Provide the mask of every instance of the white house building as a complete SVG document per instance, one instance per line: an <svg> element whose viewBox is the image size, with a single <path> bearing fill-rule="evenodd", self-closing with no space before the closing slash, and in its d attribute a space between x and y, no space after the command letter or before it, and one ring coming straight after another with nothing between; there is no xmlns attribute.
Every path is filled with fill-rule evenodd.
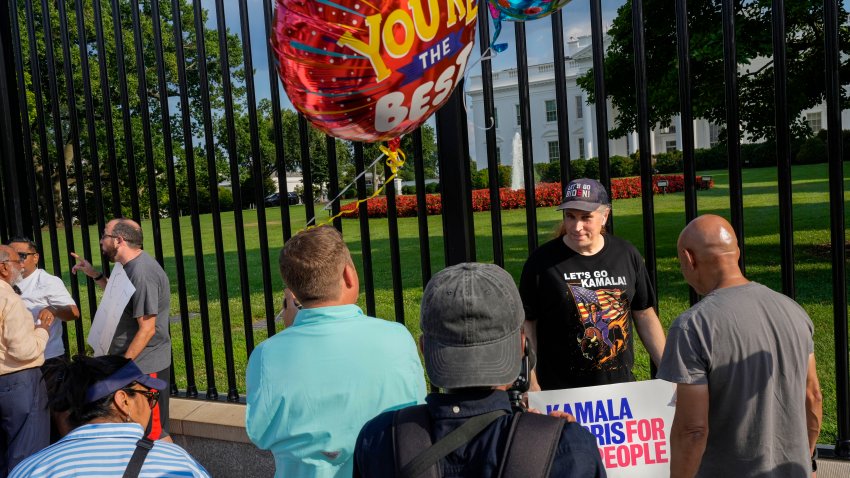
<svg viewBox="0 0 850 478"><path fill-rule="evenodd" d="M490 125L496 129L496 156L500 164L512 164L513 140L520 130L520 118L517 68L493 72L494 119L484 118L484 101L482 75L471 75L467 91L473 116L476 159L479 168L487 167L485 128ZM587 95L577 84L576 79L592 68L591 36L571 37L566 46L566 81L571 159L596 157L599 153L596 144L596 117L595 106L587 103ZM561 155L558 137L554 63L528 66L532 146L534 163L558 161ZM651 154L681 149L681 119L677 115L669 128L655 128L650 135ZM702 119L694 119L694 139L696 148L709 148L717 143L721 127ZM625 137L609 140L609 154L625 156L634 153L638 146L637 132L633 132ZM826 106L822 105L802 113L815 133L825 126ZM608 101L608 127L613 129L616 112ZM842 116L842 123L847 125L850 114L846 110ZM606 35L605 44L606 51L610 40Z"/></svg>

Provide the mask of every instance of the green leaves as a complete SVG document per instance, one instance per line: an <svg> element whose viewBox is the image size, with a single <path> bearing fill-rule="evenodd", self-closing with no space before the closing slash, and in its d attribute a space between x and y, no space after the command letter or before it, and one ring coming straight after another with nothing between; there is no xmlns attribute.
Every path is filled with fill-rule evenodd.
<svg viewBox="0 0 850 478"><path fill-rule="evenodd" d="M769 139L774 136L774 81L771 2L766 0L744 0L737 5L735 22L741 123L747 139L753 141ZM792 134L799 137L811 134L800 117L801 112L820 104L824 98L824 50L822 2L811 0L786 2L786 21L788 104L792 121ZM723 43L720 0L690 0L688 4L690 60L693 110L694 116L724 125L726 118L723 67ZM644 12L647 81L650 125L668 125L673 117L679 113L677 40L676 35L675 2L668 0L644 0ZM612 137L621 137L638 128L634 82L635 75L630 2L620 8L608 34L611 40L605 59L605 81L608 97L619 113L615 119L615 126L610 133ZM850 82L850 63L850 28L847 24L847 13L842 9L839 20L843 62L841 78L846 86ZM592 69L578 79L578 84L592 97L594 86ZM846 91L842 90L842 109L850 105Z"/></svg>

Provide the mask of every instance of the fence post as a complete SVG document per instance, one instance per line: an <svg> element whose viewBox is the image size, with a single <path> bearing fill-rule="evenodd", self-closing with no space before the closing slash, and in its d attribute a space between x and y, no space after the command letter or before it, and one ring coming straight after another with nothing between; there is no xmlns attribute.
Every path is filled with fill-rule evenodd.
<svg viewBox="0 0 850 478"><path fill-rule="evenodd" d="M25 157L21 140L21 108L26 106L19 103L16 70L12 34L12 8L17 8L17 2L3 2L6 8L0 8L0 162L2 169L2 186L3 196L0 205L2 220L0 224L0 237L5 243L9 235L24 235L32 230L29 195L21 189L21 185L28 185L24 161L31 160Z"/></svg>
<svg viewBox="0 0 850 478"><path fill-rule="evenodd" d="M460 82L448 101L436 114L439 175L442 206L442 216L446 266L475 260L475 240L472 210L471 177L468 156L468 143L466 115L463 105L463 82Z"/></svg>

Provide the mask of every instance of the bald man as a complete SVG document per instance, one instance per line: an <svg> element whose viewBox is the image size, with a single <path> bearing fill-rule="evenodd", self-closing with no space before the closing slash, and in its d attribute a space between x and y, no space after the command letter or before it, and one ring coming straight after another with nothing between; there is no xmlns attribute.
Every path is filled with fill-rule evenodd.
<svg viewBox="0 0 850 478"><path fill-rule="evenodd" d="M158 262L142 249L143 241L142 230L138 223L129 219L122 218L109 221L106 225L100 241L102 251L109 261L121 264L135 291L126 306L116 328L108 353L122 355L134 361L144 373L168 383L170 379L171 343L169 330L170 298L171 291L168 277ZM171 440L168 434L168 405L169 389L161 391L159 401L152 411L149 438ZM71 270L75 273L81 271L93 279L99 287L105 288L108 280L104 273L95 270L90 262L72 253L77 262Z"/></svg>
<svg viewBox="0 0 850 478"><path fill-rule="evenodd" d="M814 465L813 454L821 426L822 404L813 351L813 324L803 309L793 300L743 276L738 264L740 252L734 230L725 219L714 215L703 215L694 220L682 231L677 244L679 261L684 278L704 298L677 318L671 326L657 377L678 384L676 411L671 432L671 477L715 477L732 472L736 476L767 476L802 477L811 475Z"/></svg>

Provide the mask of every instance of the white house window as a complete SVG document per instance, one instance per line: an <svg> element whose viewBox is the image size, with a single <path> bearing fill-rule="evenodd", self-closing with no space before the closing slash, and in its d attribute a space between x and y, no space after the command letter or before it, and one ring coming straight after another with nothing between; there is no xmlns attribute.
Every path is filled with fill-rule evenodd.
<svg viewBox="0 0 850 478"><path fill-rule="evenodd" d="M585 142L583 137L579 137L578 140L578 158L582 160L585 156Z"/></svg>
<svg viewBox="0 0 850 478"><path fill-rule="evenodd" d="M499 127L499 120L498 113L498 109L494 108L493 113L493 115L494 127L497 128Z"/></svg>
<svg viewBox="0 0 850 478"><path fill-rule="evenodd" d="M575 100L576 116L577 119L582 119L583 117L583 106L582 97L580 96L575 96Z"/></svg>
<svg viewBox="0 0 850 478"><path fill-rule="evenodd" d="M518 104L515 105L516 119L516 125L521 125L521 114L520 105Z"/></svg>
<svg viewBox="0 0 850 478"><path fill-rule="evenodd" d="M501 164L501 159L500 148L498 145L495 150L495 159L497 164Z"/></svg>
<svg viewBox="0 0 850 478"><path fill-rule="evenodd" d="M546 122L553 122L557 121L557 115L556 100L545 100L546 118Z"/></svg>
<svg viewBox="0 0 850 478"><path fill-rule="evenodd" d="M558 141L549 141L548 144L548 154L549 162L557 162L560 160L559 145Z"/></svg>
<svg viewBox="0 0 850 478"><path fill-rule="evenodd" d="M677 144L675 140L667 140L669 141L665 141L665 148L666 152L673 152L677 150Z"/></svg>
<svg viewBox="0 0 850 478"><path fill-rule="evenodd" d="M671 125L662 129L659 131L663 134L674 134L676 133L676 129L675 125Z"/></svg>
<svg viewBox="0 0 850 478"><path fill-rule="evenodd" d="M822 117L821 112L814 112L812 113L806 113L806 121L808 125L815 134L822 129Z"/></svg>
<svg viewBox="0 0 850 478"><path fill-rule="evenodd" d="M709 143L710 147L716 146L720 141L720 136L721 126L710 122L709 129Z"/></svg>

